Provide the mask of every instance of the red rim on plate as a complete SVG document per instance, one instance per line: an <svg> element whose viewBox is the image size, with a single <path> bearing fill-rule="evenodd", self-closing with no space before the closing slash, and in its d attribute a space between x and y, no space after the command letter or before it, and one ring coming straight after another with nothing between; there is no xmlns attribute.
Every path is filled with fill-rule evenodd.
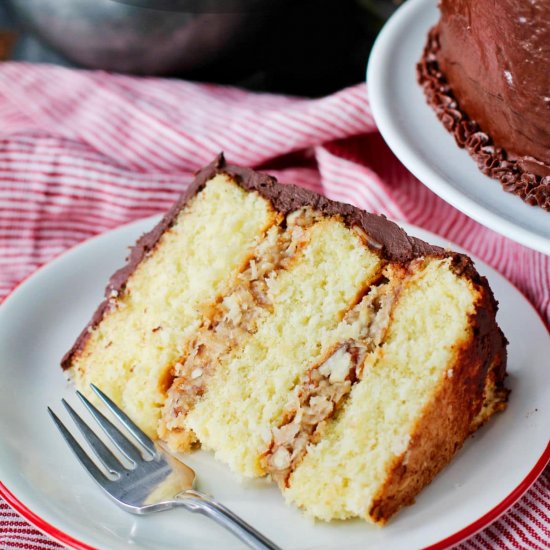
<svg viewBox="0 0 550 550"><path fill-rule="evenodd" d="M424 549L426 550L442 550L451 546L457 544L475 534L497 519L519 500L536 481L550 461L550 442L533 468L524 479L505 499L484 515L463 529L440 541ZM79 541L50 524L29 509L8 490L2 482L0 482L0 494L6 502L36 527L56 540L68 545L77 550L95 550L95 548Z"/></svg>
<svg viewBox="0 0 550 550"><path fill-rule="evenodd" d="M28 508L10 492L2 482L0 482L0 496L12 507L32 524L40 530L48 535L57 541L67 545L77 550L95 550L95 548L79 541L44 520Z"/></svg>
<svg viewBox="0 0 550 550"><path fill-rule="evenodd" d="M424 550L441 550L457 544L474 535L495 521L519 500L536 481L542 473L547 465L550 461L550 443L548 443L545 450L533 468L524 479L505 499L484 515L466 527L450 536L432 545L425 548Z"/></svg>

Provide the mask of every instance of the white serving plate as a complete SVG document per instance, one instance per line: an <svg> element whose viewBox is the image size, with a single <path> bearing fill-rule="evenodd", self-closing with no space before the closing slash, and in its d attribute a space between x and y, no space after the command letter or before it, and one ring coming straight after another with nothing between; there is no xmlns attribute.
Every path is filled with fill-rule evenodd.
<svg viewBox="0 0 550 550"><path fill-rule="evenodd" d="M60 411L59 399L73 396L59 367L60 356L69 348L99 302L108 276L122 264L128 246L159 219L141 220L95 238L67 252L34 274L15 290L0 307L0 494L39 528L64 544L77 548L172 550L179 549L241 548L240 543L210 521L181 510L140 517L127 514L110 502L75 460L46 414L47 404ZM285 549L389 548L393 550L430 547L442 548L480 530L511 506L540 474L550 457L549 439L550 421L550 338L543 323L526 299L498 273L478 260L478 269L487 276L500 304L499 321L509 340L509 385L512 391L509 407L469 440L453 461L418 498L416 504L402 511L383 529L358 521L313 524L293 508L285 506L277 490L263 481L241 482L208 454L200 451L187 460L199 473L200 489L210 492ZM406 230L436 244L449 245L443 239L408 225Z"/></svg>

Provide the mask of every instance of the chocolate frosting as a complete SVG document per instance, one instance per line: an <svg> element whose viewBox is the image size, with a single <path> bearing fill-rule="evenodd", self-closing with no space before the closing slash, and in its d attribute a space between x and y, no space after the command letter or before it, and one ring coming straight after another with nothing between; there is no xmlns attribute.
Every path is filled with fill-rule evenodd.
<svg viewBox="0 0 550 550"><path fill-rule="evenodd" d="M442 0L440 4L442 15L440 22L430 31L422 59L417 67L418 80L423 86L428 101L448 131L452 132L458 145L468 150L482 172L500 181L504 189L517 195L529 204L550 210L550 69L547 46L550 42L550 2L503 1L497 4L483 0Z"/></svg>
<svg viewBox="0 0 550 550"><path fill-rule="evenodd" d="M83 348L90 334L90 330L97 326L110 306L110 299L122 292L129 277L140 263L154 248L165 230L174 224L179 213L193 196L203 189L207 181L219 174L227 174L244 189L257 192L271 203L275 209L283 214L287 214L300 208L308 206L328 216L339 216L347 226L360 228L366 236L366 245L387 261L406 263L418 257L430 255L452 257L454 269L458 273L464 273L478 284L486 285L486 281L478 275L469 258L459 254L449 252L408 235L399 226L382 216L367 213L351 205L332 201L323 196L294 185L278 183L274 177L246 168L227 164L221 153L215 161L198 172L192 185L177 201L155 228L142 236L131 250L126 265L113 274L105 290L105 300L99 305L87 327L83 330L72 347L62 359L61 366L65 369L70 368L73 355Z"/></svg>
<svg viewBox="0 0 550 550"><path fill-rule="evenodd" d="M216 161L198 173L197 178L200 187L217 173L225 173L233 179L243 188L249 191L255 191L268 200L277 211L285 215L300 208L308 206L328 216L340 216L347 226L352 227L356 226L362 229L367 237L367 245L388 260L400 262L407 262L419 256L430 254L441 253L443 249L428 244L421 240L407 235L398 225L388 220L383 216L370 214L351 205L333 201L323 196L292 184L280 184L274 177L242 167L226 164L222 154Z"/></svg>

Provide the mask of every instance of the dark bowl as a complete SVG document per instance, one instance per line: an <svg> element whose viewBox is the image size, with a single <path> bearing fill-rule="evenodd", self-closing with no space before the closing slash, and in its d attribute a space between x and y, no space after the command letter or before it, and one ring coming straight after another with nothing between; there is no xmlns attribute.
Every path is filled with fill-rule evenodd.
<svg viewBox="0 0 550 550"><path fill-rule="evenodd" d="M133 0L9 0L24 27L34 33L46 43L70 60L85 67L137 74L179 74L197 70L230 58L247 47L252 47L269 15L288 0L254 0L255 9L249 9L246 4L225 4L231 8L222 13L212 8L225 3L202 0ZM146 6L156 6L164 9L154 9Z"/></svg>

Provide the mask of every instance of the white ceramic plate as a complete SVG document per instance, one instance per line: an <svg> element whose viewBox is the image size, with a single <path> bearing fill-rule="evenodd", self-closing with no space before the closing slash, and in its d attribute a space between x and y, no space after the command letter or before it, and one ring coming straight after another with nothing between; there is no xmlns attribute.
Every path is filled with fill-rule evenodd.
<svg viewBox="0 0 550 550"><path fill-rule="evenodd" d="M96 547L114 550L129 547L165 550L176 549L240 548L240 544L209 520L178 510L147 517L127 515L108 500L72 456L45 412L48 404L59 412L61 396L73 398L58 363L100 300L106 279L121 264L130 244L159 218L133 223L82 244L41 269L11 294L0 308L0 493L37 526L61 541L78 548ZM263 481L241 483L223 466L201 451L188 460L199 473L200 488L213 494L286 549L387 547L393 550L425 547L445 540L453 543L485 526L512 504L534 481L549 458L550 396L550 337L538 316L522 295L496 272L478 261L479 270L488 276L501 306L498 320L509 340L509 386L513 389L508 411L493 420L465 445L451 465L420 495L415 505L402 511L384 530L358 521L314 525L295 510L285 506L277 490ZM441 239L411 226L405 229L435 243L446 245Z"/></svg>
<svg viewBox="0 0 550 550"><path fill-rule="evenodd" d="M419 60L426 41L428 31L438 20L437 0L409 0L392 16L379 35L371 53L367 73L368 93L374 117L384 139L395 154L416 177L447 202L482 224L512 239L536 250L550 254L550 213L526 204L518 197L503 191L499 182L482 174L467 152L457 146L452 135L447 132L425 100L422 88L416 81L416 64Z"/></svg>

